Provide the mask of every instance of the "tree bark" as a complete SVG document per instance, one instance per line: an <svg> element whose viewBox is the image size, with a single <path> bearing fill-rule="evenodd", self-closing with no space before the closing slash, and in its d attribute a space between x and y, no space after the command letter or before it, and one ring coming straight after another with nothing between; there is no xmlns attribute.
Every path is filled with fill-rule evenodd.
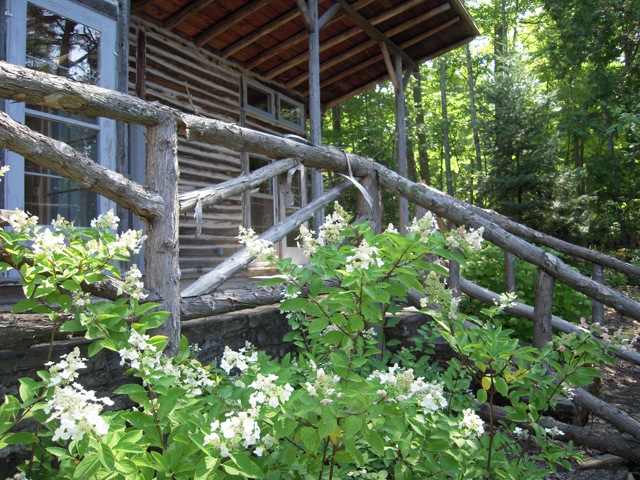
<svg viewBox="0 0 640 480"><path fill-rule="evenodd" d="M554 284L554 278L539 269L537 275L535 287L534 323L533 330L532 346L536 348L541 349L551 341L552 333L551 323L553 302Z"/></svg>
<svg viewBox="0 0 640 480"><path fill-rule="evenodd" d="M446 80L446 56L442 56L440 60L440 78L441 104L443 131L443 143L445 168L446 174L446 189L448 194L453 197L454 196L453 181L453 176L451 166L451 155L449 133L448 108L447 103Z"/></svg>
<svg viewBox="0 0 640 480"><path fill-rule="evenodd" d="M162 300L162 309L168 311L170 315L162 326L156 329L155 333L167 336L168 342L167 353L174 356L179 352L180 334L180 285L179 248L179 219L177 133L175 122L169 121L147 129L146 177L149 188L157 193L164 199L165 208L162 216L148 223L145 251L145 282L146 288L157 294Z"/></svg>
<svg viewBox="0 0 640 480"><path fill-rule="evenodd" d="M471 171L475 170L477 190L477 202L478 206L483 207L484 199L483 201L482 183L481 179L483 173L481 151L478 123L476 114L475 101L475 91L473 73L473 68L469 43L465 44L466 65L467 69L469 94L470 116L472 128L475 154L475 168L473 168L473 162Z"/></svg>

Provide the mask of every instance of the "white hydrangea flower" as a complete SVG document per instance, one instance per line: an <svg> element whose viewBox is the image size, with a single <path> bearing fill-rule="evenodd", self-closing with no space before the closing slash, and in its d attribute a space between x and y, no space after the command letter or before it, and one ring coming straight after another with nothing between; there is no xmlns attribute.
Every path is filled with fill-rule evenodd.
<svg viewBox="0 0 640 480"><path fill-rule="evenodd" d="M483 422L479 416L471 409L464 409L462 413L463 413L463 417L459 423L459 428L461 432L464 436L481 436L484 432L484 426Z"/></svg>
<svg viewBox="0 0 640 480"><path fill-rule="evenodd" d="M275 408L289 400L293 389L288 383L283 386L278 385L275 383L279 378L273 374L266 375L258 374L255 381L249 386L256 390L249 398L249 402L254 409L263 404L267 403L270 407Z"/></svg>
<svg viewBox="0 0 640 480"><path fill-rule="evenodd" d="M75 347L73 351L65 355L63 355L58 363L48 362L45 366L50 366L49 371L50 377L48 383L49 386L65 385L70 383L77 379L79 370L86 367L86 359L80 357L80 352L78 347Z"/></svg>
<svg viewBox="0 0 640 480"><path fill-rule="evenodd" d="M143 244L147 237L142 234L142 231L136 230L129 230L121 234L117 235L116 240L108 244L108 251L110 256L119 255L129 257L130 253L136 254L140 252Z"/></svg>
<svg viewBox="0 0 640 480"><path fill-rule="evenodd" d="M427 242L433 233L435 233L437 229L437 224L435 216L430 212L426 212L424 216L420 219L414 218L411 225L407 228L409 232L413 232L420 235L420 241Z"/></svg>
<svg viewBox="0 0 640 480"><path fill-rule="evenodd" d="M48 229L44 229L35 236L33 247L33 251L38 254L50 255L62 251L65 245L65 239L63 235L57 234Z"/></svg>
<svg viewBox="0 0 640 480"><path fill-rule="evenodd" d="M142 292L145 284L141 281L142 275L136 264L133 264L125 274L124 283L118 285L117 294L120 295L125 294L137 300L142 300L148 296Z"/></svg>
<svg viewBox="0 0 640 480"><path fill-rule="evenodd" d="M368 269L371 264L376 264L379 268L384 265L383 259L377 256L379 251L377 247L371 246L367 241L363 239L360 244L355 250L354 255L347 257L345 268L348 273L353 273L355 269L359 268L364 270Z"/></svg>
<svg viewBox="0 0 640 480"><path fill-rule="evenodd" d="M528 431L523 429L520 427L515 427L512 433L517 437L522 439L530 437Z"/></svg>
<svg viewBox="0 0 640 480"><path fill-rule="evenodd" d="M219 366L228 374L230 373L233 368L237 368L242 372L246 371L250 365L256 363L258 359L258 354L249 343L247 346L236 352L232 350L227 346L225 348L222 359Z"/></svg>
<svg viewBox="0 0 640 480"><path fill-rule="evenodd" d="M74 222L70 222L60 215L58 214L55 220L52 221L52 226L56 229L70 229L74 227Z"/></svg>
<svg viewBox="0 0 640 480"><path fill-rule="evenodd" d="M319 239L315 238L312 231L310 231L304 224L299 227L299 235L296 239L298 248L302 248L305 255L309 256L317 252L317 249L322 246Z"/></svg>
<svg viewBox="0 0 640 480"><path fill-rule="evenodd" d="M564 435L564 432L555 426L551 428L545 428L544 430L546 435L553 437L557 436L561 436Z"/></svg>
<svg viewBox="0 0 640 480"><path fill-rule="evenodd" d="M10 169L11 168L7 165L0 167L0 177L3 177Z"/></svg>
<svg viewBox="0 0 640 480"><path fill-rule="evenodd" d="M239 242L245 245L248 253L260 261L268 261L274 259L276 256L275 248L272 242L259 238L252 228L246 229L240 225L238 238Z"/></svg>
<svg viewBox="0 0 640 480"><path fill-rule="evenodd" d="M29 214L18 209L15 209L11 215L9 215L8 222L12 229L18 233L24 233L36 226L38 221L38 217L29 215Z"/></svg>
<svg viewBox="0 0 640 480"><path fill-rule="evenodd" d="M106 213L101 215L97 218L92 220L90 224L92 228L99 230L108 232L117 230L120 221L119 217L115 215L114 211L111 209Z"/></svg>

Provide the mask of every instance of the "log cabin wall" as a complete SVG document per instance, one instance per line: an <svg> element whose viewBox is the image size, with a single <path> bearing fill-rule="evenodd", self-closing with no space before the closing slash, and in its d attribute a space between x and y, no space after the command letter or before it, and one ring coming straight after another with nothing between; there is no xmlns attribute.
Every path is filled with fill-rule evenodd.
<svg viewBox="0 0 640 480"><path fill-rule="evenodd" d="M243 83L247 79L274 90L277 86L251 74L180 37L143 19L133 16L130 23L129 54L129 93L151 101L156 101L186 112L246 126L277 135L292 133L304 136L304 130L283 125L265 116L242 107ZM240 248L237 240L238 226L246 222L247 212L243 212L243 197L237 196L213 206L203 208L201 234L196 237L196 223L193 212L184 213L180 219L180 263L183 279L196 278L217 265ZM179 138L180 194L237 177L247 168L245 156L224 148ZM144 161L133 154L132 163ZM134 164L132 171L140 170ZM144 135L139 128L137 135Z"/></svg>

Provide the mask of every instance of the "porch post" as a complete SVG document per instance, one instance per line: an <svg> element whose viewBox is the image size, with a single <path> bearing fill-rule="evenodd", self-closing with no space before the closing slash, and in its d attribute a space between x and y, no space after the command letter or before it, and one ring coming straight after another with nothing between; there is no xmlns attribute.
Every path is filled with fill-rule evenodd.
<svg viewBox="0 0 640 480"><path fill-rule="evenodd" d="M310 129L310 141L313 146L322 146L321 113L320 80L320 26L318 12L318 0L308 0L307 6L309 15L307 26L309 33L309 107ZM312 169L310 173L311 181L311 191L312 201L320 197L324 191L322 170ZM314 214L313 221L313 228L315 232L318 232L323 222L325 214L323 208ZM303 0L299 2L303 4Z"/></svg>
<svg viewBox="0 0 640 480"><path fill-rule="evenodd" d="M401 55L395 55L395 80L394 84L396 107L396 125L397 141L396 145L397 165L398 172L402 177L407 178L407 150L406 127L405 98L404 93L406 85L403 75L403 64ZM399 196L399 230L402 235L406 234L409 221L408 199L403 196ZM407 79L411 75L407 74Z"/></svg>

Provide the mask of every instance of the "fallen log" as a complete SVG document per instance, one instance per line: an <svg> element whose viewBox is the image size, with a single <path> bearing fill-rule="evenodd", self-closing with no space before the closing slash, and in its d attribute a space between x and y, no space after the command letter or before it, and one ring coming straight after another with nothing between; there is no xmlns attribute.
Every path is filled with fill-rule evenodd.
<svg viewBox="0 0 640 480"><path fill-rule="evenodd" d="M608 432L602 433L589 429L589 427L580 427L556 421L555 419L548 417L543 417L537 422L541 427L551 429L555 427L563 433L556 438L563 441L572 441L577 445L622 457L636 463L640 462L640 443L630 437L623 434L617 435L612 435ZM494 421L503 422L509 424L516 424L531 431L531 429L526 423L514 422L508 419L506 411L500 407L493 406L492 416ZM489 421L490 413L488 404L480 405L479 414L485 421Z"/></svg>

